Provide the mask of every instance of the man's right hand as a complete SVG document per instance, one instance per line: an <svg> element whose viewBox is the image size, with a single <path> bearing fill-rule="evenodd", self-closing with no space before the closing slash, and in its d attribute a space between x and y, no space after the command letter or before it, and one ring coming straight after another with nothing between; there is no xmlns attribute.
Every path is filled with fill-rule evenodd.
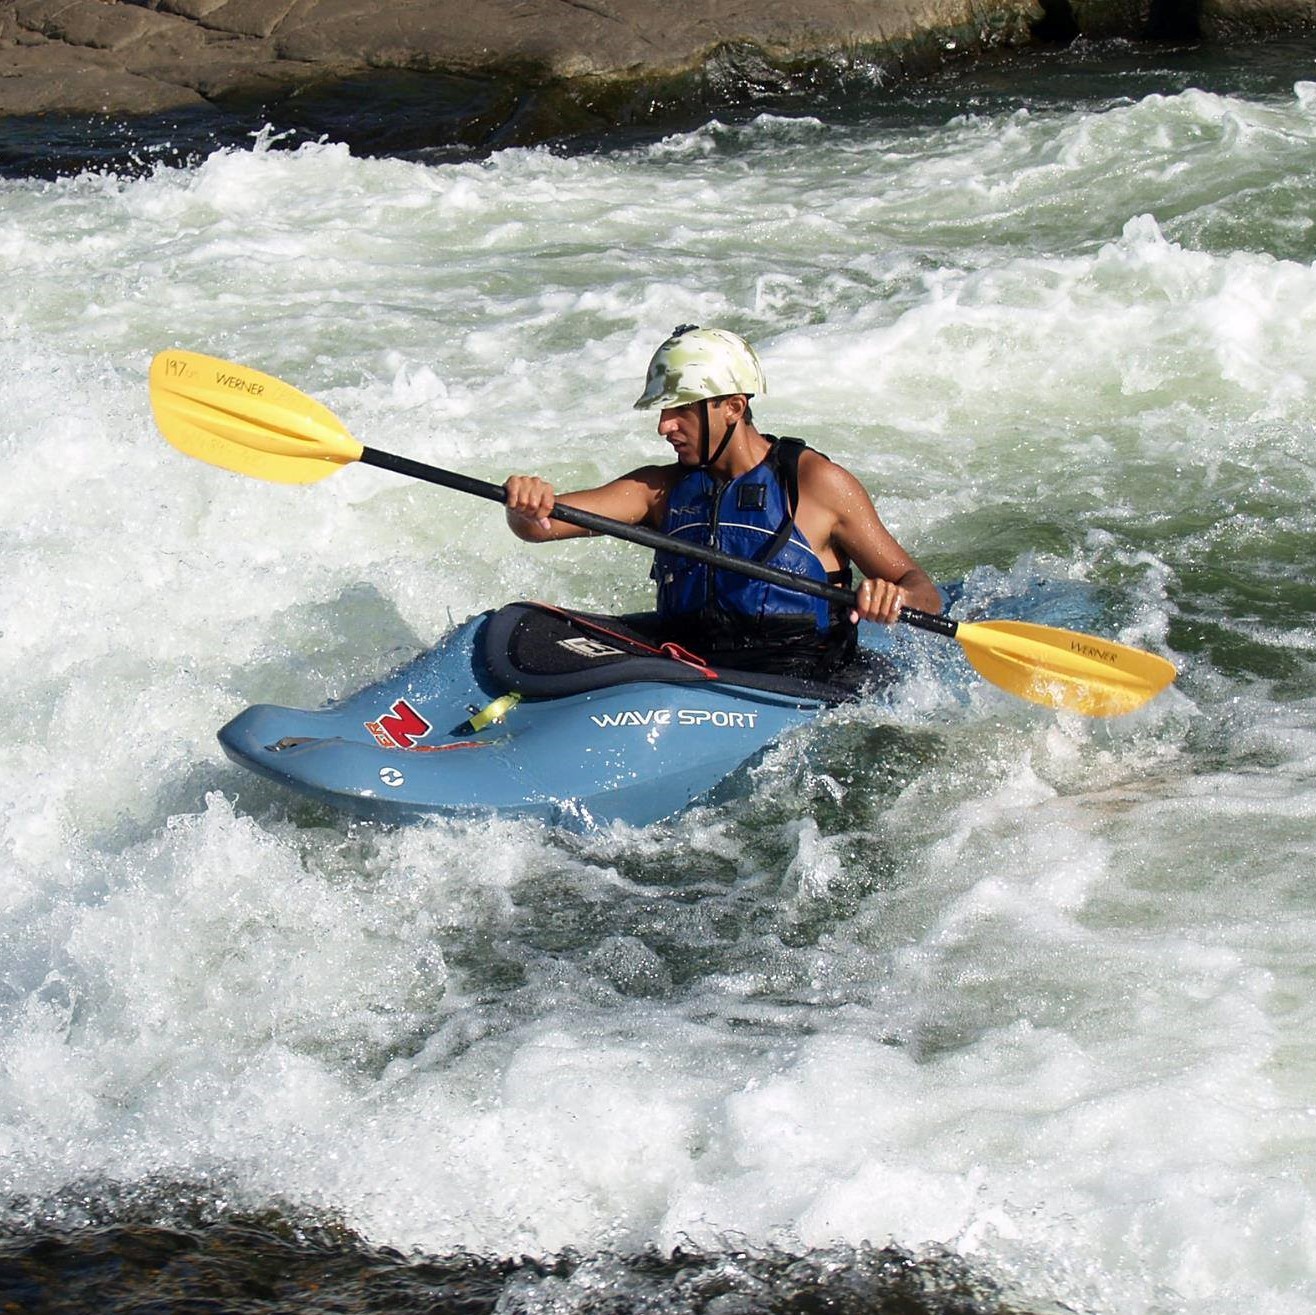
<svg viewBox="0 0 1316 1315"><path fill-rule="evenodd" d="M513 475L504 482L505 504L509 525L518 533L527 527L517 522L528 522L546 531L551 529L550 514L556 502L554 488L547 482L535 476Z"/></svg>

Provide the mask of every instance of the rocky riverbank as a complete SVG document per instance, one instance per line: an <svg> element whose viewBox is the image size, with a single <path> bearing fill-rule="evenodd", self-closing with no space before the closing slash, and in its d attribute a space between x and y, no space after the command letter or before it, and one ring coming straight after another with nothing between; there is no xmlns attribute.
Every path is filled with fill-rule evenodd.
<svg viewBox="0 0 1316 1315"><path fill-rule="evenodd" d="M621 95L678 94L683 80L727 53L785 74L821 61L876 60L896 68L933 61L946 52L1094 35L1227 37L1296 27L1316 21L1316 0L795 0L687 0L679 5L638 0L235 0L12 0L0 8L0 116L67 114L142 115L196 107L255 102L382 71L451 75L570 101L586 110Z"/></svg>

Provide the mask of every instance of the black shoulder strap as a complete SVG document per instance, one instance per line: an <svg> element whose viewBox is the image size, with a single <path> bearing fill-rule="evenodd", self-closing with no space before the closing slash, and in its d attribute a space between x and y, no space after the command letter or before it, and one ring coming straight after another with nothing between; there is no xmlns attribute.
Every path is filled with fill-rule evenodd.
<svg viewBox="0 0 1316 1315"><path fill-rule="evenodd" d="M769 562L779 553L789 540L794 526L799 494L798 477L798 466L801 455L808 445L798 438L766 435L773 444L771 457L776 473L785 493L786 512L771 540L753 559L762 563Z"/></svg>

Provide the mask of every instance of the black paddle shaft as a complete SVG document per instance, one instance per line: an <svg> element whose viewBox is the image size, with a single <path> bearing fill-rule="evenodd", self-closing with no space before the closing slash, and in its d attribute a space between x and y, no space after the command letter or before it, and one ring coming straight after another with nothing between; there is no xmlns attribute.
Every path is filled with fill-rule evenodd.
<svg viewBox="0 0 1316 1315"><path fill-rule="evenodd" d="M844 607L854 607L857 598L854 591L728 554L714 547L686 542L644 526L625 523L559 502L550 513L551 517L595 533L630 541L655 550L664 550L805 594L815 596ZM505 490L501 486L363 446L359 460L364 463L500 503L506 502ZM903 606L900 615L901 622L949 637L954 637L959 624L950 618Z"/></svg>

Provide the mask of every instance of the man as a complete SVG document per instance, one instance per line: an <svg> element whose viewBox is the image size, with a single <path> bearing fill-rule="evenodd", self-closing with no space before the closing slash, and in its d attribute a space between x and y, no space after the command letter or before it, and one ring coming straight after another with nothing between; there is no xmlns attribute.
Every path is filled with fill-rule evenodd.
<svg viewBox="0 0 1316 1315"><path fill-rule="evenodd" d="M824 677L839 673L856 662L858 620L895 623L904 604L938 613L943 604L937 587L883 525L867 492L852 474L796 440L765 435L755 427L749 399L767 391L763 370L753 347L729 331L679 326L653 356L637 409L659 408L658 433L672 445L675 463L641 467L597 488L562 494L563 503L631 524L643 524L687 541L713 545L731 554L849 587L852 563L862 575L855 607L847 612L811 596L709 566L674 553L658 551L653 572L659 588L655 635L688 648L713 664ZM575 537L588 531L548 517L558 497L549 483L532 476L512 476L504 484L508 525L523 540L538 542Z"/></svg>

